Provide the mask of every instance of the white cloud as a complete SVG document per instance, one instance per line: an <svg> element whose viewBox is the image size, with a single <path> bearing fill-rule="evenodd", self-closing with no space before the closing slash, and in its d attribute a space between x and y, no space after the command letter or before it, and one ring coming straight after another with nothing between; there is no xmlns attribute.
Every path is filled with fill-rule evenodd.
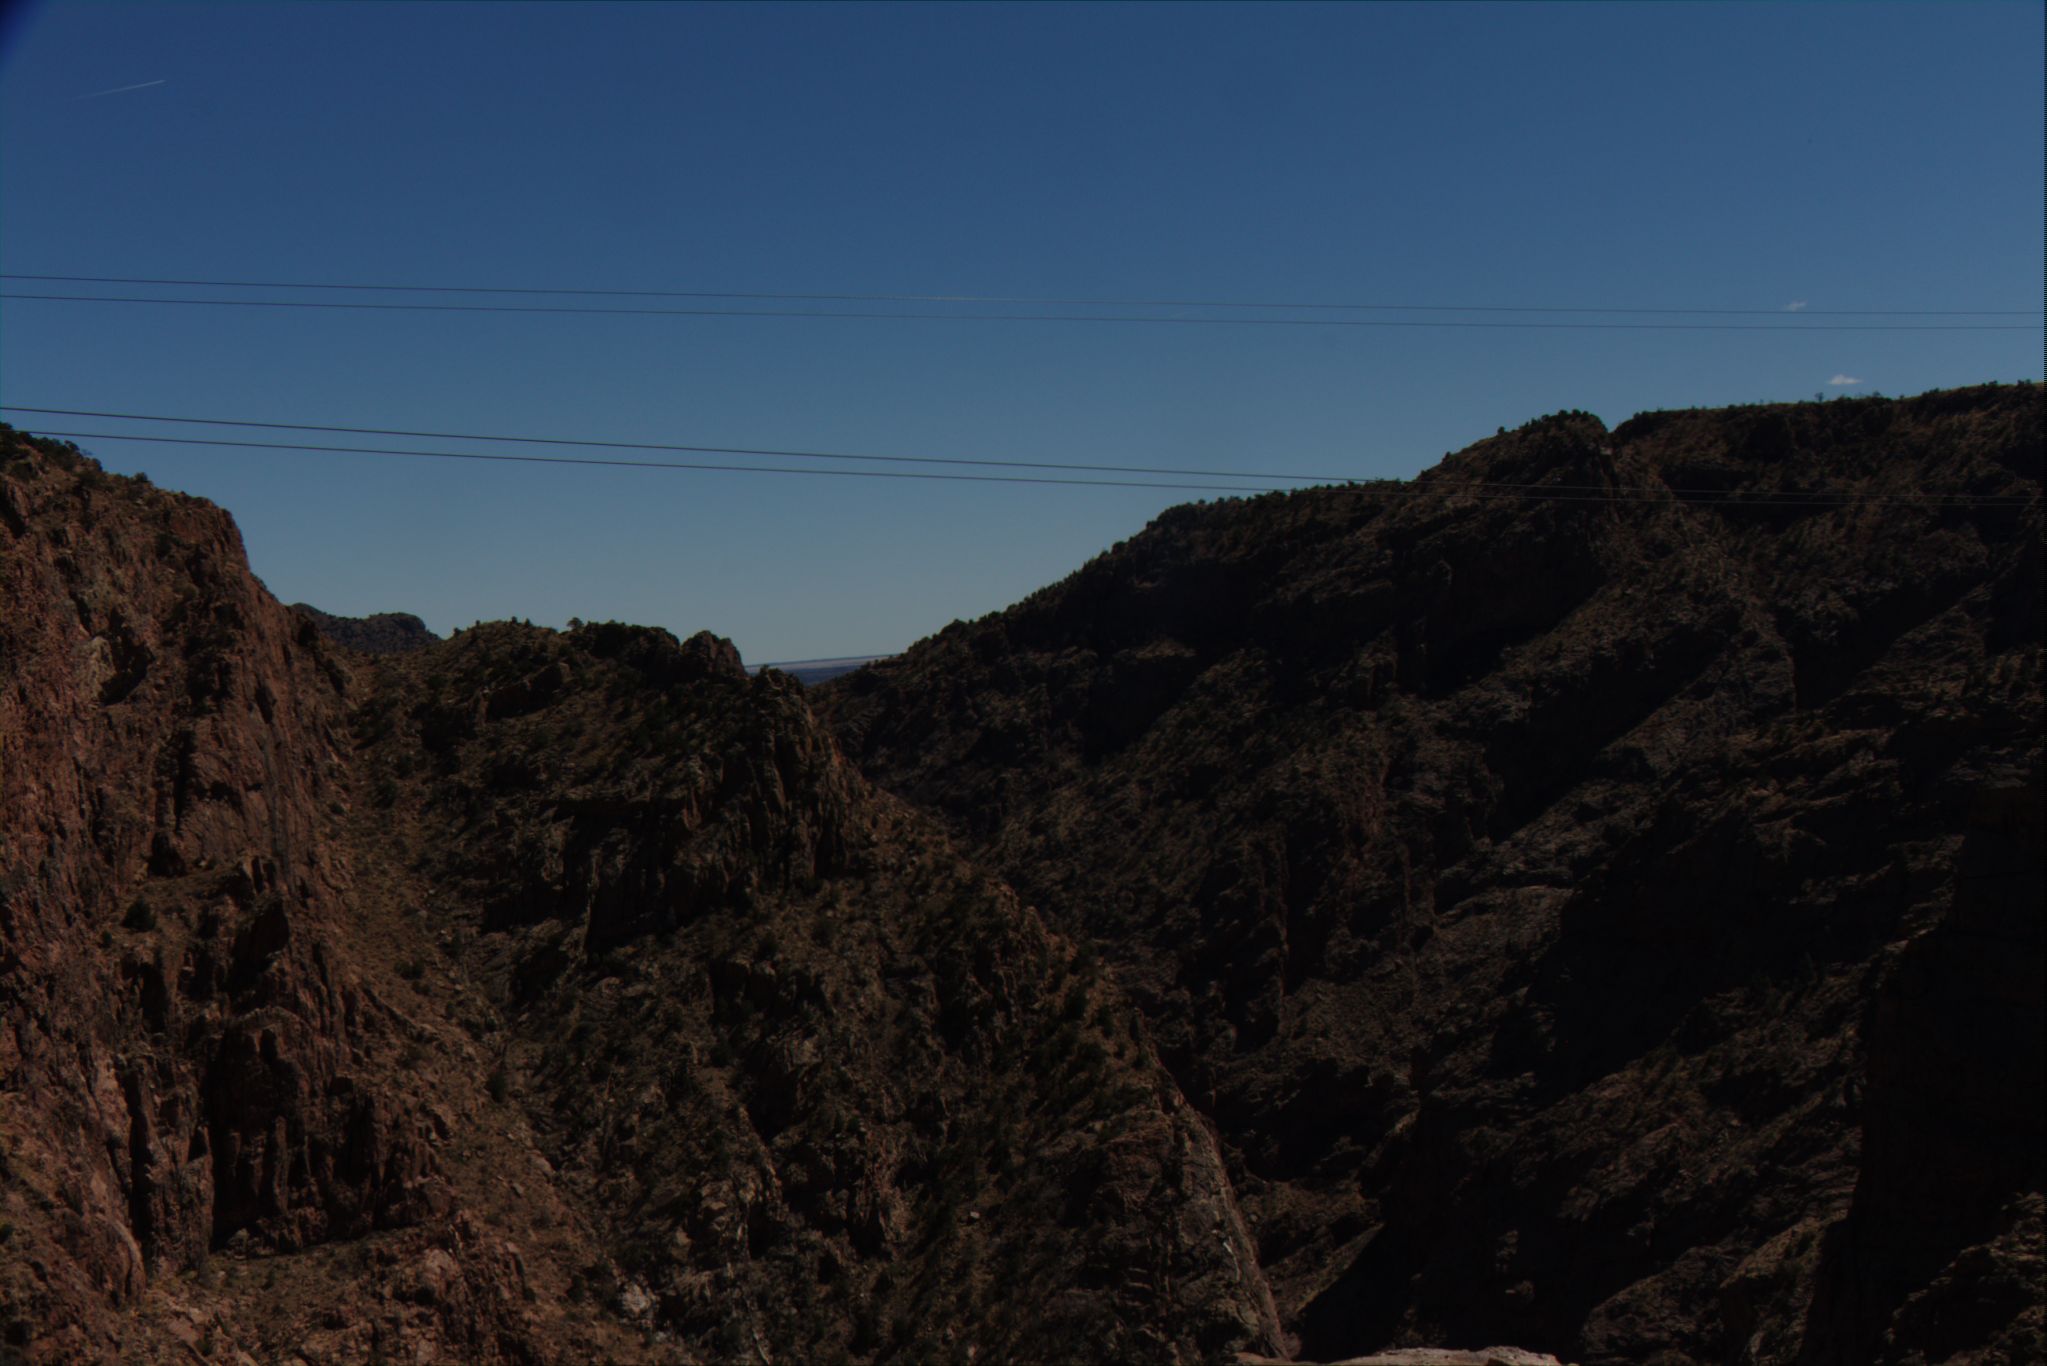
<svg viewBox="0 0 2047 1366"><path fill-rule="evenodd" d="M1799 312L1805 310L1807 306L1807 301L1801 299L1792 301L1784 306L1783 312Z"/></svg>
<svg viewBox="0 0 2047 1366"><path fill-rule="evenodd" d="M1831 386L1841 387L1862 385L1864 381L1858 377L1837 373L1827 383Z"/></svg>

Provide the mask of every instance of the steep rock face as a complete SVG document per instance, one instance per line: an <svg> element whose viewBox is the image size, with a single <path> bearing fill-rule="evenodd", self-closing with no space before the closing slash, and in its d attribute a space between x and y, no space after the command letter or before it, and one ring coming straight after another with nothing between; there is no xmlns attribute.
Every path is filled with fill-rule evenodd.
<svg viewBox="0 0 2047 1366"><path fill-rule="evenodd" d="M9 433L0 476L0 1349L40 1359L573 1360L1207 1357L1287 1348L1327 1359L1396 1343L1515 1341L1582 1361L1908 1361L2040 1356L2040 405L2025 390L1639 419L1611 434L1572 414L1481 445L1407 490L1338 490L1180 511L1063 585L822 692L844 745L904 795L946 815L968 862L915 807L871 790L784 677L747 678L729 643L606 624L557 634L503 625L377 662L337 652L251 580L225 514ZM2018 495L2021 506L1925 506L1929 488ZM1848 507L1764 495L1774 489L1857 494Z"/></svg>
<svg viewBox="0 0 2047 1366"><path fill-rule="evenodd" d="M930 822L866 786L783 675L748 676L729 642L604 623L561 635L507 624L376 662L342 654L250 578L232 522L211 505L110 476L76 450L7 433L1 474L0 833L0 1354L38 1361L251 1359L537 1362L1114 1356L1180 1362L1282 1348L1276 1314L1217 1150L1103 968L956 855Z"/></svg>
<svg viewBox="0 0 2047 1366"><path fill-rule="evenodd" d="M347 852L352 786L348 666L250 577L234 523L211 504L108 475L74 448L8 432L0 466L0 1018L0 1351L40 1360L191 1360L191 1353L297 1350L310 1362L409 1352L482 1361L612 1352L617 1334L587 1333L532 1305L523 1267L502 1233L463 1214L440 1151L453 1116L479 1108L482 1079L442 1078L429 1096L413 1064L429 1048L453 1048L449 1030L394 1005L396 981L357 917L357 869Z"/></svg>
<svg viewBox="0 0 2047 1366"><path fill-rule="evenodd" d="M9 437L0 503L6 558L0 572L0 734L5 736L4 865L0 865L1 1040L11 1232L1 1293L15 1346L38 1324L54 1329L44 1349L95 1357L110 1350L104 1307L133 1305L155 1278L193 1272L228 1244L282 1250L422 1221L446 1198L408 1109L378 1084L376 1058L390 1025L333 939L350 878L334 837L345 798L344 673L310 629L296 623L248 576L233 523L209 504L106 475L58 445L32 446Z"/></svg>
<svg viewBox="0 0 2047 1366"><path fill-rule="evenodd" d="M772 671L749 679L727 642L604 623L561 635L512 625L481 627L388 670L357 715L370 779L389 813L376 838L410 846L422 916L501 1017L499 1082L533 1118L552 1179L595 1212L614 1261L579 1276L579 1292L615 1305L661 1340L736 1359L761 1351L813 1359L987 1354L996 1359L1181 1359L1279 1345L1276 1318L1212 1141L1156 1063L1129 1009L1099 970L846 765L790 680Z"/></svg>
<svg viewBox="0 0 2047 1366"><path fill-rule="evenodd" d="M1853 403L1648 415L1613 431L1569 413L1480 444L1407 486L1321 490L1177 509L1060 585L819 690L844 747L882 786L936 813L1059 928L1100 945L1117 966L1185 1093L1215 1124L1285 1323L1325 1359L1399 1343L1506 1340L1588 1361L1908 1360L2040 1342L2037 1266L2040 989L2038 923L2015 910L2038 875L2039 825L2009 824L1991 854L1974 813L2040 781L2042 403L2026 386ZM1980 1003L1934 1028L1912 973ZM2004 497L2004 505L1931 505L1938 491Z"/></svg>

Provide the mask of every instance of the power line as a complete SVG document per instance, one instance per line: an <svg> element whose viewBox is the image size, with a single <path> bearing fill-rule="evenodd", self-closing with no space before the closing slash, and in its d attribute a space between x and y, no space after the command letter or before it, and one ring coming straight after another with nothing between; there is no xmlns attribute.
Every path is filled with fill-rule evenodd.
<svg viewBox="0 0 2047 1366"><path fill-rule="evenodd" d="M1276 487L1076 479L1055 477L803 468L586 457L440 451L176 437L119 433L45 430L36 435L60 437L265 450L358 454L510 463L775 474L1197 491L1242 495L1299 491ZM1835 507L1870 504L2022 510L2037 501L2037 495L1917 494L1827 494L1812 490L1731 494L1708 490L1679 490L1647 486L1468 484L1441 480L1348 482L1341 486L1375 496L1421 497L1437 494L1487 500L1563 501L1651 504L1669 502L1727 505Z"/></svg>
<svg viewBox="0 0 2047 1366"><path fill-rule="evenodd" d="M538 445L829 460L1055 470L1080 472L1188 476L1316 483L1350 483L1355 476L1316 474L1253 473L1204 469L1026 461L983 458L882 455L806 450L549 438L259 421L213 419L89 410L74 410L0 404L1 411L196 425Z"/></svg>
<svg viewBox="0 0 2047 1366"><path fill-rule="evenodd" d="M833 469L498 453L460 452L175 437L101 432L43 431L37 435L92 439L287 451L363 454L514 463L896 479L1009 483L1218 492L1237 494L1282 491L1274 486L1256 486L1074 479L1054 477Z"/></svg>
<svg viewBox="0 0 2047 1366"><path fill-rule="evenodd" d="M968 313L919 313L813 309L626 308L622 307L296 301L97 295L71 295L1 292L3 300L243 308L509 314L768 318L924 322L1003 322L1250 327L1423 328L1505 330L1590 330L1729 331L1795 333L1825 332L2040 331L2046 324L1827 323L1823 324L1594 322L1415 319L1181 317L1157 315Z"/></svg>
<svg viewBox="0 0 2047 1366"><path fill-rule="evenodd" d="M80 416L131 421L302 432L411 437L426 439L598 449L635 450L848 461L1052 470L1093 474L1137 474L1354 485L1362 482L1355 475L1293 474L1074 462L1060 463L961 457L886 455L791 449L518 436L130 413L107 410L79 410L0 403L0 411L43 415ZM1725 498L1724 491L1656 485L1587 485L1484 482L1451 484L1425 479L1414 485L1499 492L1638 494L1660 497L1667 494L1704 500ZM1851 501L1868 501L1976 505L2027 501L2031 495L1944 493L1881 493L1854 495L1753 491L1747 497L1837 497ZM354 451L368 448L283 446L287 449ZM1243 492L1274 491L1271 483ZM122 434L89 434L120 440ZM371 452L367 453L436 454L429 452ZM1181 487L1147 483L1139 487Z"/></svg>
<svg viewBox="0 0 2047 1366"><path fill-rule="evenodd" d="M0 279L71 283L130 284L184 287L292 289L336 291L779 301L1013 304L1034 306L1195 307L1227 309L1573 314L1739 316L2032 316L2037 309L1936 309L1678 308L1298 302L1067 296L1023 296L940 293L823 293L430 285L88 276L0 272Z"/></svg>

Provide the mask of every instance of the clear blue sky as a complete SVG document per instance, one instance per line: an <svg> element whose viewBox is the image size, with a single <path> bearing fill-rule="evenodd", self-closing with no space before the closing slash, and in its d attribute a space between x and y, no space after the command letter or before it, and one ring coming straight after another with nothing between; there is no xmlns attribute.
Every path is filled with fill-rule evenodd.
<svg viewBox="0 0 2047 1366"><path fill-rule="evenodd" d="M577 288L1106 296L1477 305L1692 308L1827 309L2035 309L2043 299L2042 5L782 6L46 4L13 14L0 75L0 269L14 273ZM1407 476L1499 426L1570 406L1616 421L1640 410L2042 377L2040 331L1810 333L1158 326L261 310L0 301L0 399L11 404L488 433L1378 476ZM499 616L621 618L730 635L752 661L888 651L1056 579L1186 493L491 465L81 441L111 466L219 500L239 518L257 571L278 595L345 613L412 609L440 631ZM111 423L7 415L29 429L114 430ZM280 291L125 290L282 299ZM9 291L87 292L8 280Z"/></svg>

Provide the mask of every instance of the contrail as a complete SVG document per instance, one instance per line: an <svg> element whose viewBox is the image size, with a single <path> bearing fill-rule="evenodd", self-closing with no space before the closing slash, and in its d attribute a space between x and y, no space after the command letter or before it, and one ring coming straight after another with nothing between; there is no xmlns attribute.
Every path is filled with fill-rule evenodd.
<svg viewBox="0 0 2047 1366"><path fill-rule="evenodd" d="M73 97L74 102L134 91L166 84L167 78L123 86Z"/></svg>

